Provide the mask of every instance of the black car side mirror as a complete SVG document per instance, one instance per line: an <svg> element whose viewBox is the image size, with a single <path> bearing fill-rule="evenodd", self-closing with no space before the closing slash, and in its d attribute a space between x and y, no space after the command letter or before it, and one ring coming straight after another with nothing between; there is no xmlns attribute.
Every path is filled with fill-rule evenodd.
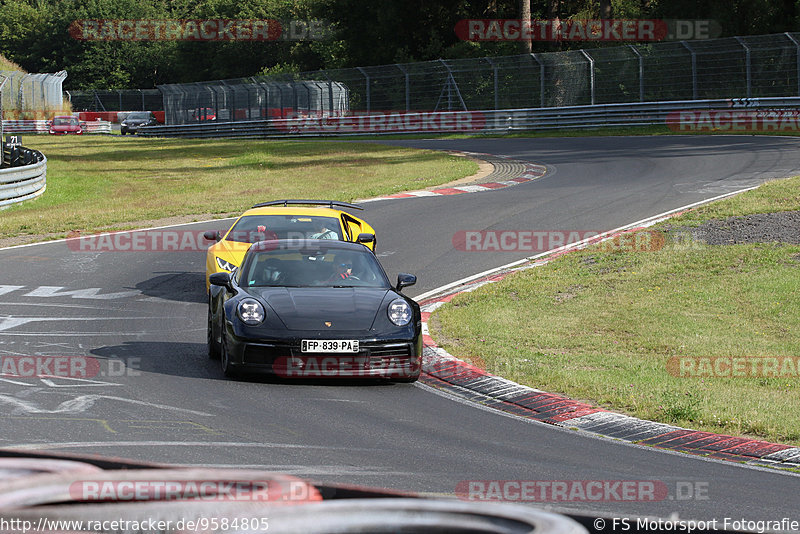
<svg viewBox="0 0 800 534"><path fill-rule="evenodd" d="M209 283L212 285L220 286L224 287L230 291L233 291L233 287L231 281L231 274L227 272L216 272L209 275Z"/></svg>
<svg viewBox="0 0 800 534"><path fill-rule="evenodd" d="M397 278L397 282L396 289L399 292L405 287L411 286L416 284L417 279L415 275L403 273L399 273Z"/></svg>
<svg viewBox="0 0 800 534"><path fill-rule="evenodd" d="M357 236L356 241L357 243L364 244L370 243L375 241L375 235L371 233L361 233Z"/></svg>
<svg viewBox="0 0 800 534"><path fill-rule="evenodd" d="M209 231L205 231L203 235L204 239L211 241L218 241L221 239L221 235L219 231L215 230L207 230Z"/></svg>

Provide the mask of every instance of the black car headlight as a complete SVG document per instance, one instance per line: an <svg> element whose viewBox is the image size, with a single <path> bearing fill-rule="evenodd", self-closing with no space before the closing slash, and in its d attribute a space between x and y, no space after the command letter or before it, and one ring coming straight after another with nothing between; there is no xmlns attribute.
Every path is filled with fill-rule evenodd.
<svg viewBox="0 0 800 534"><path fill-rule="evenodd" d="M390 321L397 326L406 326L412 320L412 311L410 305L404 300L399 298L392 301L389 305L387 311Z"/></svg>
<svg viewBox="0 0 800 534"><path fill-rule="evenodd" d="M244 323L250 326L255 326L262 323L265 318L265 311L261 303L254 299L250 298L246 298L239 302L237 309L239 317Z"/></svg>
<svg viewBox="0 0 800 534"><path fill-rule="evenodd" d="M218 267L223 270L228 272L233 271L236 267L236 266L229 262L219 257L215 257Z"/></svg>

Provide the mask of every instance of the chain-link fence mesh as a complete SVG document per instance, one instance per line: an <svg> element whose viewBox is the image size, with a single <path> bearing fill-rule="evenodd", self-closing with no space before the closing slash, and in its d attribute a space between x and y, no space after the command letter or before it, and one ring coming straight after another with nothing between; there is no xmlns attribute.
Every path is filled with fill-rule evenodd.
<svg viewBox="0 0 800 534"><path fill-rule="evenodd" d="M161 85L167 124L181 124L214 120L236 121L275 117L333 116L391 111L451 111L554 107L612 103L800 95L800 32L771 35L629 45L513 56L447 60L330 70L187 84Z"/></svg>
<svg viewBox="0 0 800 534"><path fill-rule="evenodd" d="M64 97L70 102L73 111L92 111L97 112L120 111L159 111L163 109L163 100L161 92L157 89L149 89L143 90L135 89L133 90L98 90L76 91L64 91Z"/></svg>
<svg viewBox="0 0 800 534"><path fill-rule="evenodd" d="M2 90L2 108L5 112L5 118L12 118L29 113L44 113L61 111L63 107L62 84L68 73L64 71L52 74L31 74L18 71L0 71L0 75L4 76L7 80Z"/></svg>

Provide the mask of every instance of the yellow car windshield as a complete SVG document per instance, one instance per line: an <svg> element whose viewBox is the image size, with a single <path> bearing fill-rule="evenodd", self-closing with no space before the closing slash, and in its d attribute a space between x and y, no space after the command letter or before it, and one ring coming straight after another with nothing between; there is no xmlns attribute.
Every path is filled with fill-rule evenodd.
<svg viewBox="0 0 800 534"><path fill-rule="evenodd" d="M265 240L280 239L326 239L343 240L342 233L338 219L331 217L284 215L250 215L241 217L226 235L225 240L237 242L252 243Z"/></svg>

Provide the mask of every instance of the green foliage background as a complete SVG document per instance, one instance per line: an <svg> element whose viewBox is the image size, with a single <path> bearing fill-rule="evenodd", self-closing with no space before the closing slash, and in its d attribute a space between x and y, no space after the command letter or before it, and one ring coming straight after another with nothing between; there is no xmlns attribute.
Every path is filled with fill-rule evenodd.
<svg viewBox="0 0 800 534"><path fill-rule="evenodd" d="M88 89L151 88L160 83L176 83L249 76L262 72L300 71L428 60L513 54L520 52L516 43L474 43L460 41L454 32L455 23L464 18L518 18L519 0L249 0L245 3L238 0L0 0L0 53L29 72L68 71L65 89ZM531 18L599 18L714 19L722 26L723 36L775 33L798 30L799 0L531 0ZM205 18L301 20L322 20L331 31L329 39L318 41L244 42L130 41L99 42L74 40L67 30L74 19L112 19L198 19ZM603 45L596 43L534 43L534 52Z"/></svg>

